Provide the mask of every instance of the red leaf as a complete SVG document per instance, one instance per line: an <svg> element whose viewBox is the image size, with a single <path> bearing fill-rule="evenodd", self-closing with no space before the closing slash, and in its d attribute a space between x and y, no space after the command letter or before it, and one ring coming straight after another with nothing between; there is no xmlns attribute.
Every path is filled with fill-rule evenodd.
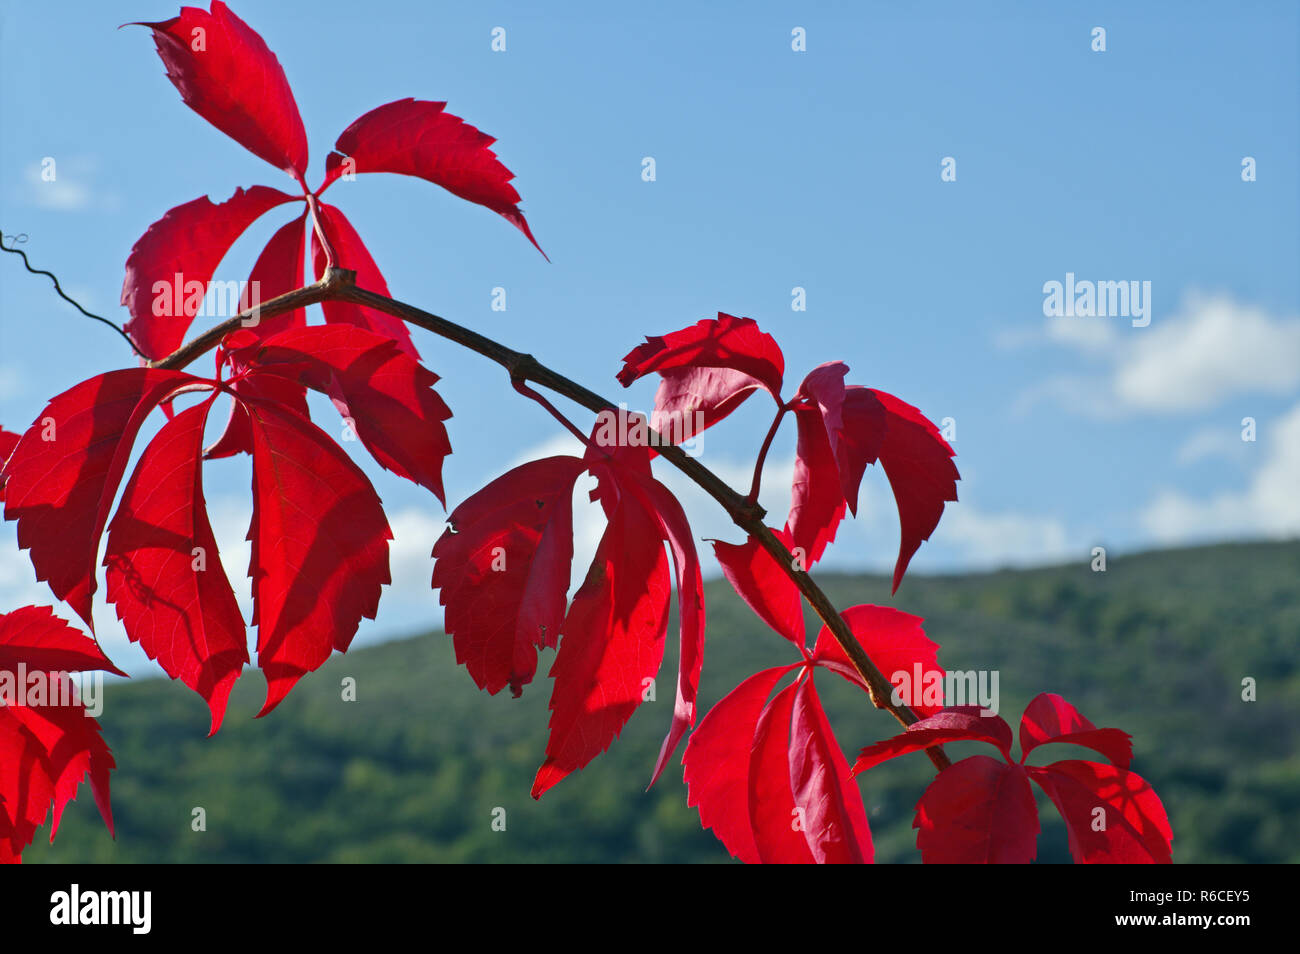
<svg viewBox="0 0 1300 954"><path fill-rule="evenodd" d="M643 510L653 517L661 538L669 543L673 559L679 614L679 666L673 718L652 772L650 784L652 788L694 718L698 681L702 666L705 631L705 612L701 567L685 512L670 491L651 476L650 448L637 440L637 426L646 424L644 416L620 410L598 414L584 459L598 482L591 499L600 501L609 518L628 495L634 496Z"/></svg>
<svg viewBox="0 0 1300 954"><path fill-rule="evenodd" d="M846 507L835 459L825 428L816 409L796 409L797 442L792 485L792 502L785 529L798 549L793 554L802 559L806 569L810 569L833 540Z"/></svg>
<svg viewBox="0 0 1300 954"><path fill-rule="evenodd" d="M96 643L55 615L51 607L26 606L0 616L0 670L16 671L19 663L24 663L29 671L65 672L103 671L122 676L127 675L114 666Z"/></svg>
<svg viewBox="0 0 1300 954"><path fill-rule="evenodd" d="M258 662L268 681L268 696L259 716L275 708L302 675L321 666L333 650L346 651L362 618L375 618L382 584L390 583L387 540L393 539L379 499L363 472L327 435L304 418L268 403L246 403L253 434L253 516L250 531L254 622L258 627Z"/></svg>
<svg viewBox="0 0 1300 954"><path fill-rule="evenodd" d="M440 379L389 338L351 325L299 327L262 340L255 349L242 350L238 357L256 370L285 376L331 397L350 428L383 467L430 490L445 504L441 464L452 450L444 423L452 414L432 386Z"/></svg>
<svg viewBox="0 0 1300 954"><path fill-rule="evenodd" d="M892 584L895 592L911 558L936 527L947 501L955 501L958 473L950 458L955 454L932 423L915 408L882 391L842 384L848 366L832 361L817 368L806 377L797 395L795 409L799 435L790 523L800 544L809 547L814 561L833 537L844 511L840 501L856 514L859 488L866 466L879 460L891 484L900 514L901 541Z"/></svg>
<svg viewBox="0 0 1300 954"><path fill-rule="evenodd" d="M856 775L892 758L950 742L965 741L983 741L997 746L1010 763L1011 729L1000 716L981 716L978 707L953 707L923 719L909 726L903 733L862 749L852 773Z"/></svg>
<svg viewBox="0 0 1300 954"><path fill-rule="evenodd" d="M1125 864L1170 863L1172 834L1163 805L1149 783L1135 773L1115 766L1087 761L1061 761L1042 768L1031 767L1027 771L1052 799L1066 823L1071 853L1077 863L1114 863Z"/></svg>
<svg viewBox="0 0 1300 954"><path fill-rule="evenodd" d="M1160 799L1145 780L1123 767L1084 761L1062 761L1043 767L1024 766L1010 759L1011 730L1000 717L984 718L975 707L950 708L914 724L900 735L862 750L854 775L892 757L941 743L966 740L991 742L1001 750L1008 766L984 756L967 759L941 772L917 808L918 843L926 862L1030 861L1034 855L1028 815L1033 809L1033 794L1026 795L1026 774L1045 790L1066 820L1072 854L1079 863L1169 863L1172 833ZM1116 730L1097 730L1062 698L1043 693L1030 704L1021 723L1022 746L1027 752L1046 742L1071 741L1096 748L1109 756L1126 760L1130 753L1127 735ZM1033 838L1038 832L1036 813L1032 822Z"/></svg>
<svg viewBox="0 0 1300 954"><path fill-rule="evenodd" d="M702 578L698 555L684 511L671 493L651 476L649 448L631 437L635 425L645 425L645 417L621 412L599 415L583 462L598 481L590 499L599 501L611 524L617 514L630 506L636 514L648 516L661 541L667 540L672 554L679 610L679 665L672 721L654 766L650 783L652 787L695 717L695 702L703 657L705 618Z"/></svg>
<svg viewBox="0 0 1300 954"><path fill-rule="evenodd" d="M18 521L17 536L20 548L29 549L38 580L46 580L57 598L67 601L92 630L91 602L96 586L95 572L99 540L131 452L131 447L146 416L165 398L186 384L207 384L183 372L141 368L113 371L85 381L52 399L20 441L5 466L6 489L5 518Z"/></svg>
<svg viewBox="0 0 1300 954"><path fill-rule="evenodd" d="M0 503L4 502L5 486L5 480L3 474L3 467L20 440L20 435L0 427Z"/></svg>
<svg viewBox="0 0 1300 954"><path fill-rule="evenodd" d="M585 464L574 457L553 457L524 464L496 479L456 508L448 519L450 527L433 547L433 587L440 589L440 604L446 607L444 629L453 636L457 662L466 666L477 685L494 695L508 684L516 698L535 675L538 647L555 647L564 617L572 556L572 491Z"/></svg>
<svg viewBox="0 0 1300 954"><path fill-rule="evenodd" d="M248 659L246 626L221 562L203 497L201 468L203 433L212 399L181 412L166 424L143 452L109 529L105 555L107 594L131 638L174 679L178 679L206 699L212 715L210 734L219 729L230 691Z"/></svg>
<svg viewBox="0 0 1300 954"><path fill-rule="evenodd" d="M304 286L305 214L288 223L273 235L256 262L239 303L240 313L251 309L255 290L258 305ZM309 417L304 387L285 380L267 376L240 376L231 382L235 394L271 400L289 407L304 417ZM251 453L251 436L246 412L238 401L232 401L229 416L222 434L204 454L207 459L217 459L240 453ZM223 344L229 350L233 338L265 338L290 329L305 326L305 309L298 308L264 320L259 314L257 323L228 337ZM235 371L242 370L236 363Z"/></svg>
<svg viewBox="0 0 1300 954"><path fill-rule="evenodd" d="M680 444L694 438L732 412L754 391L763 386L759 380L741 372L726 368L686 367L662 371L651 420L655 430L673 444Z"/></svg>
<svg viewBox="0 0 1300 954"><path fill-rule="evenodd" d="M510 182L514 177L489 147L497 140L445 111L445 103L415 100L408 98L377 107L354 121L338 138L334 151L327 158L327 176L318 193L346 171L344 156L351 158L353 173L388 172L418 177L444 188L462 198L494 210L522 232L541 251L518 205L521 198Z"/></svg>
<svg viewBox="0 0 1300 954"><path fill-rule="evenodd" d="M598 414L589 437L584 459L591 473L597 477L597 486L590 496L593 501L600 500L607 518L627 490L624 485L652 479L651 461L655 452L649 441L649 423L643 414L623 410L606 409Z"/></svg>
<svg viewBox="0 0 1300 954"><path fill-rule="evenodd" d="M802 649L807 641L801 597L796 585L781 569L773 557L751 535L744 544L735 545L719 541L712 541L715 554L729 583L757 615L777 632ZM786 531L773 529L774 533L788 549L793 549L794 541Z"/></svg>
<svg viewBox="0 0 1300 954"><path fill-rule="evenodd" d="M691 734L683 756L684 779L688 787L688 806L698 807L703 828L711 828L730 853L745 863L756 864L760 861L749 809L749 787L751 752L759 719L769 695L781 677L799 664L766 670L744 681L710 710Z"/></svg>
<svg viewBox="0 0 1300 954"><path fill-rule="evenodd" d="M356 283L357 287L389 297L388 286L366 247L347 218L336 208L319 202L320 224L339 258L335 265L357 271ZM327 322L354 325L395 340L403 352L418 360L419 355L410 338L409 330L404 322L377 310L347 302L326 300L320 304ZM312 235L312 250L314 274L318 280L324 275L327 259L314 229Z"/></svg>
<svg viewBox="0 0 1300 954"><path fill-rule="evenodd" d="M870 832L861 794L827 720L811 677L798 682L794 700L790 757L790 781L795 803L802 811L803 831L814 860L819 864L872 863L874 855Z"/></svg>
<svg viewBox="0 0 1300 954"><path fill-rule="evenodd" d="M1035 857L1039 824L1034 796L1023 768L988 756L972 756L946 768L932 781L918 804L914 827L918 829L917 844L925 864L1029 864Z"/></svg>
<svg viewBox="0 0 1300 954"><path fill-rule="evenodd" d="M748 790L749 813L759 859L764 864L812 864L815 860L807 840L799 829L799 815L791 786L790 755L790 730L797 682L783 689L762 712L755 730L749 769Z"/></svg>
<svg viewBox="0 0 1300 954"><path fill-rule="evenodd" d="M679 617L679 666L673 717L653 770L650 787L655 783L686 731L695 722L695 705L703 659L706 618L701 567L687 518L680 504L668 489L648 475L634 484L643 504L657 517L662 535L668 542L674 565Z"/></svg>
<svg viewBox="0 0 1300 954"><path fill-rule="evenodd" d="M938 645L924 635L921 618L884 606L860 605L846 609L841 615L876 667L898 689L902 686L910 687L912 692L903 694L902 703L923 717L934 715L943 710L942 694L945 672L937 663ZM828 628L822 627L814 649L814 658L817 663L833 670L866 689L865 683ZM937 680L941 700L938 705L925 704L923 690ZM920 680L916 675L920 666Z"/></svg>
<svg viewBox="0 0 1300 954"><path fill-rule="evenodd" d="M258 218L272 208L295 198L270 187L254 186L247 190L237 189L230 199L216 205L206 196L173 208L149 227L133 247L127 260L121 300L131 316L125 327L142 352L154 359L168 356L181 345L209 287L214 272L235 240Z"/></svg>
<svg viewBox="0 0 1300 954"><path fill-rule="evenodd" d="M1120 768L1127 769L1132 759L1131 735L1118 729L1098 729L1061 696L1043 692L1026 707L1019 728L1019 735L1023 761L1036 746L1049 743L1071 743L1094 749Z"/></svg>
<svg viewBox="0 0 1300 954"><path fill-rule="evenodd" d="M98 724L75 699L68 671L102 670L117 672L92 641L57 618L48 607L25 607L0 616L0 691L5 697L0 709L0 862L16 862L52 810L50 838L54 839L65 804L74 797L82 780L89 775L93 794L110 834L113 830L108 777L115 764L101 736ZM43 701L32 697L38 688L45 691ZM34 684L31 676L44 672L45 678Z"/></svg>
<svg viewBox="0 0 1300 954"><path fill-rule="evenodd" d="M873 395L883 406L887 416L884 438L880 444L879 459L892 487L900 515L901 533L900 551L893 578L893 591L896 591L911 558L924 540L929 539L944 510L945 502L957 500L956 482L961 478L951 459L955 453L932 423L915 408L884 392L872 389L848 388L848 393L856 400L867 401L865 394Z"/></svg>
<svg viewBox="0 0 1300 954"><path fill-rule="evenodd" d="M678 378L667 393L661 388L661 396L677 395L671 407L657 407L657 411L703 411L713 421L719 420L736 407L757 383L766 387L779 404L784 368L784 358L774 339L761 331L752 319L736 317L720 312L717 319L704 319L689 327L661 336L650 337L626 356L617 380L625 387L650 372L668 373L678 369L728 369L741 375L727 374Z"/></svg>
<svg viewBox="0 0 1300 954"><path fill-rule="evenodd" d="M195 7L183 7L179 16L162 22L137 24L150 28L168 76L190 108L259 157L301 180L307 166L308 154L306 135L293 94L280 64L261 37L218 0L213 0L210 13Z"/></svg>
<svg viewBox="0 0 1300 954"><path fill-rule="evenodd" d="M250 309L255 303L259 305L304 286L306 212L300 217L285 224L270 239L256 261L240 299L239 309L241 313ZM253 334L265 338L285 330L304 326L306 322L305 309L301 307L269 318L259 316L256 324L247 325ZM256 303L251 293L256 290Z"/></svg>
<svg viewBox="0 0 1300 954"><path fill-rule="evenodd" d="M631 494L625 494L615 507L583 585L575 595L563 625L563 639L549 675L555 680L550 706L552 712L546 760L537 773L531 794L537 798L571 772L583 767L608 747L643 699L646 680L654 678L662 661L670 584L667 560L656 518Z"/></svg>
<svg viewBox="0 0 1300 954"><path fill-rule="evenodd" d="M233 379L228 385L234 394L226 424L221 436L204 452L205 459L218 459L242 453L252 454L252 436L247 412L244 406L245 401L268 401L287 408L301 416L310 419L305 388L293 380L272 374L247 374Z"/></svg>
<svg viewBox="0 0 1300 954"><path fill-rule="evenodd" d="M883 407L863 388L846 388L843 379L849 368L841 362L831 362L818 367L806 377L799 391L799 398L808 403L801 410L811 411L814 407L820 414L836 465L842 494L851 512L856 516L859 487L866 466L876 460L886 427L886 417Z"/></svg>

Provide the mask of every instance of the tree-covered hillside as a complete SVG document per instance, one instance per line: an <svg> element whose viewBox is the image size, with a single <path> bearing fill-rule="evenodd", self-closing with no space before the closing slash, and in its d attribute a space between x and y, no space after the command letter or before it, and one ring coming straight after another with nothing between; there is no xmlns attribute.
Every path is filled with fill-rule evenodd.
<svg viewBox="0 0 1300 954"><path fill-rule="evenodd" d="M254 722L264 687L256 673L240 680L222 731L209 740L207 709L198 696L165 679L111 687L100 722L120 767L112 779L118 839L108 838L86 789L68 810L55 846L45 845L43 829L25 861L211 862L258 861L616 862L725 861L728 857L687 806L676 762L650 794L642 791L670 716L675 649L666 658L656 701L642 706L612 750L535 803L527 793L545 747L549 681L541 677L518 698L485 696L454 663L449 639L438 633L336 656L320 671L305 678L274 714ZM1134 769L1154 783L1172 819L1175 862L1298 861L1300 853L1300 543L1214 546L1113 558L1103 574L1078 566L945 577L910 576L892 601L884 577L819 576L837 605L883 602L922 616L947 668L1000 670L1001 713L1014 727L1033 692L1059 691L1098 725L1121 727L1134 735ZM706 707L759 667L793 660L789 645L749 614L723 582L708 587L709 622L703 695ZM933 769L919 754L876 768L862 784L880 861L917 861L911 811ZM861 746L895 733L896 723L832 673L817 678L842 746L851 758ZM1067 861L1064 830L1041 795L1044 808L1039 861ZM1242 702L1242 679L1258 683L1258 702ZM341 682L356 679L357 701L342 701ZM206 831L191 830L196 807L205 810ZM495 809L505 809L505 831L494 830Z"/></svg>

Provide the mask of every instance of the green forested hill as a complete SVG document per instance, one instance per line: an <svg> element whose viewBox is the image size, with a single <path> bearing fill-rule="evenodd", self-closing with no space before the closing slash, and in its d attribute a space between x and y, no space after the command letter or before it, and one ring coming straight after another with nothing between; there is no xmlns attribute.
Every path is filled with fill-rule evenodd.
<svg viewBox="0 0 1300 954"><path fill-rule="evenodd" d="M675 646L664 663L657 701L643 705L612 750L534 803L527 793L545 747L549 680L540 679L517 700L483 695L454 663L448 637L430 634L338 656L304 680L272 715L253 721L264 687L255 672L240 680L221 733L208 740L206 707L195 694L165 679L110 688L100 721L120 767L112 779L118 838L108 838L87 791L69 809L54 847L40 834L26 861L181 862L288 861L591 862L726 861L726 854L688 808L676 761L649 795L642 791L671 712ZM922 616L947 668L1001 671L1001 713L1014 727L1027 700L1042 689L1062 693L1099 726L1118 726L1134 734L1135 770L1153 782L1172 818L1175 862L1298 861L1300 853L1300 543L1210 546L1112 559L1105 574L1079 566L946 577L909 576L894 601L882 577L821 576L837 606L878 601ZM752 617L722 582L711 586L703 697L706 707L761 666L793 661L789 645ZM922 756L878 767L862 784L880 861L917 861L911 811L932 769ZM836 676L824 672L817 680L842 746L851 757L861 746L894 733L897 725ZM1038 860L1067 861L1064 830L1046 804ZM340 681L350 675L357 681L357 702L341 702ZM1258 702L1240 701L1245 676L1258 682ZM206 832L190 830L195 806L206 811ZM505 808L506 831L491 828L496 808Z"/></svg>

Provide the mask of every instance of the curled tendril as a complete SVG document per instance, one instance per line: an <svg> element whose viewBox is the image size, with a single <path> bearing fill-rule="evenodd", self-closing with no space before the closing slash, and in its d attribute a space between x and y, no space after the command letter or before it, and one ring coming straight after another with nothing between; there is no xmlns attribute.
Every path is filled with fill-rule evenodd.
<svg viewBox="0 0 1300 954"><path fill-rule="evenodd" d="M85 316L102 323L116 331L128 344L137 355L147 360L148 356L139 349L129 335L120 326L108 319L90 312L63 291L57 278L53 273L46 270L34 268L29 261L25 252L16 246L27 242L29 236L25 233L9 235L0 232L0 249L17 255L21 257L27 270L34 274L44 275L50 278L58 295L76 308ZM5 239L14 244L11 245L4 244Z"/></svg>

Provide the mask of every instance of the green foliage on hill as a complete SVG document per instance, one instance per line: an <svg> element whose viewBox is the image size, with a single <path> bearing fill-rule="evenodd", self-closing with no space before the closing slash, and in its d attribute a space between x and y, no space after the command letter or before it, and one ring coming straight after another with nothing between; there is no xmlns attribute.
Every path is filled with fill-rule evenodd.
<svg viewBox="0 0 1300 954"><path fill-rule="evenodd" d="M649 795L643 791L671 711L675 649L665 661L656 702L643 705L611 751L534 803L527 793L545 747L549 681L541 678L518 699L485 696L454 663L448 637L434 634L355 651L306 677L274 714L254 721L263 690L255 673L239 682L222 731L206 739L207 709L197 695L164 679L109 687L101 723L120 767L112 779L118 838L108 838L87 791L68 810L54 846L40 834L26 861L171 862L716 862L728 857L687 805L677 762ZM1294 862L1300 860L1300 543L1232 545L1157 552L1111 561L1105 574L1078 566L945 577L909 577L893 602L884 577L820 576L837 606L877 601L923 616L947 668L1000 670L1001 713L1014 727L1026 702L1039 691L1059 691L1098 725L1121 727L1134 735L1134 769L1156 785L1172 820L1178 862ZM711 585L703 701L710 705L757 668L794 660L792 648L750 615L722 582ZM880 862L918 862L911 813L933 769L919 754L876 768L862 784ZM852 757L861 746L894 733L897 725L836 675L822 672L817 681L843 749ZM1064 829L1043 798L1039 861L1067 861ZM358 701L341 702L341 679L355 677ZM1242 679L1258 683L1258 702L1242 702ZM195 807L206 811L206 831L191 830ZM497 808L505 809L506 831L492 830ZM954 758L978 749L949 747Z"/></svg>

